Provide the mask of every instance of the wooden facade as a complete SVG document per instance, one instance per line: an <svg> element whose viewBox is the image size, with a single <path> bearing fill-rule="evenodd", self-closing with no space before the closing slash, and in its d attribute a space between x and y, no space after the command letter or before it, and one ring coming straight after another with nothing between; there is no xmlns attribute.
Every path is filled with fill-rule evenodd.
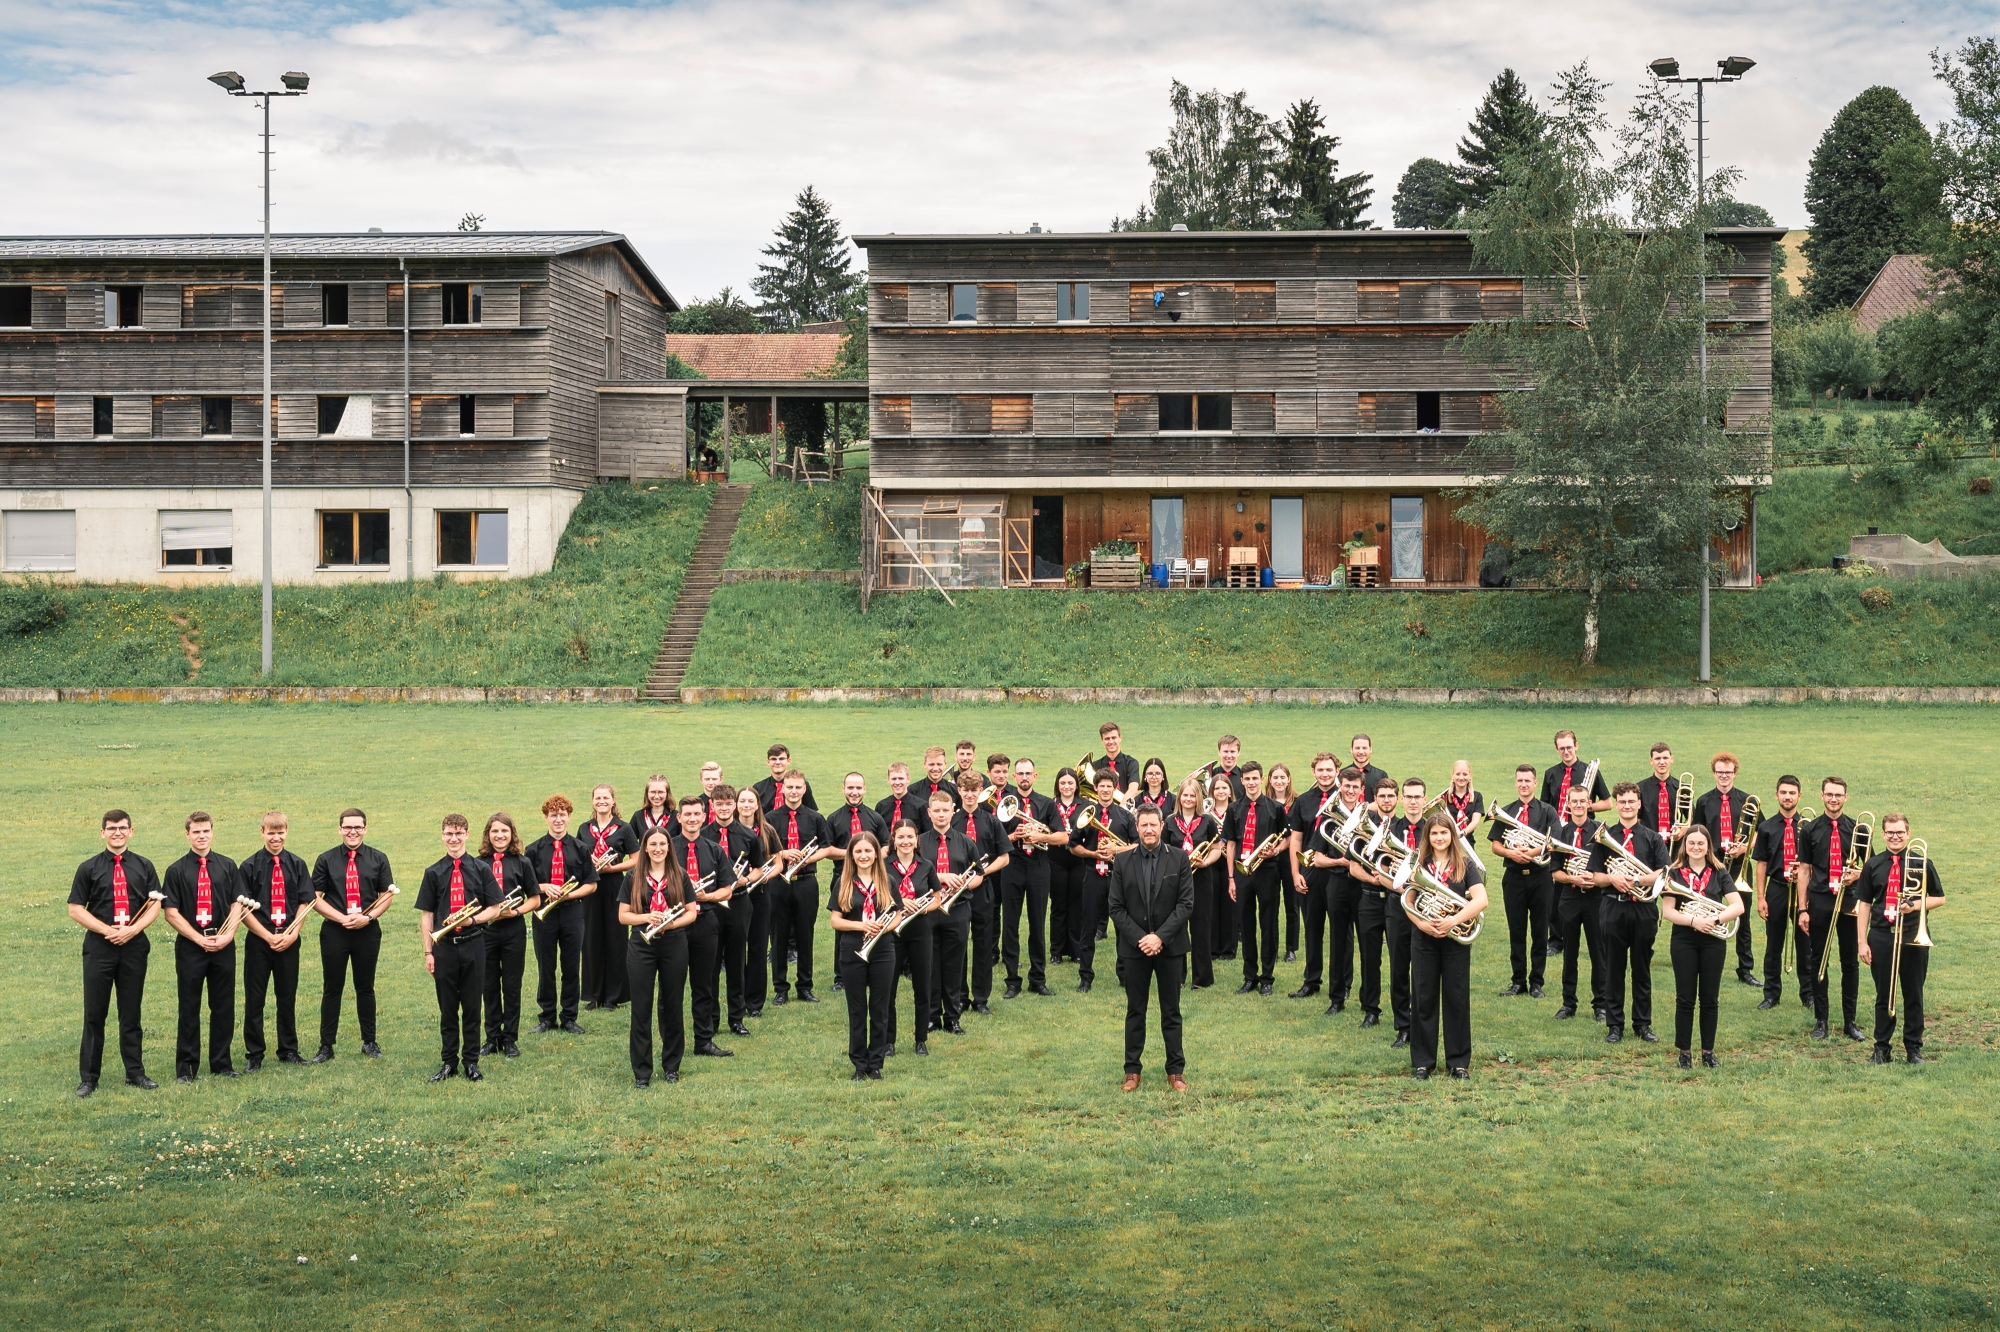
<svg viewBox="0 0 2000 1332"><path fill-rule="evenodd" d="M869 254L871 484L934 514L947 510L943 496L1003 497L1010 542L1034 546L1030 581L1059 582L1061 566L1085 561L1099 540L1133 540L1149 562L1203 558L1218 566L1230 547L1258 546L1261 559L1307 583L1323 583L1353 538L1383 548L1383 580L1430 587L1476 586L1485 536L1460 520L1448 491L1468 481L1462 458L1470 441L1500 425L1499 398L1519 385L1464 357L1458 337L1478 322L1519 316L1544 294L1516 276L1473 271L1470 237L1458 232L1281 232L857 237ZM1779 230L1742 228L1719 232L1726 261L1710 287L1736 321L1718 329L1710 355L1739 376L1727 424L1750 436L1769 432L1770 258ZM1754 530L1730 535L1732 583L1754 583ZM1157 500L1176 504L1180 521L1156 524ZM1390 546L1401 539L1397 564L1415 577L1391 580ZM1156 550L1156 527L1163 540L1179 529L1179 549Z"/></svg>

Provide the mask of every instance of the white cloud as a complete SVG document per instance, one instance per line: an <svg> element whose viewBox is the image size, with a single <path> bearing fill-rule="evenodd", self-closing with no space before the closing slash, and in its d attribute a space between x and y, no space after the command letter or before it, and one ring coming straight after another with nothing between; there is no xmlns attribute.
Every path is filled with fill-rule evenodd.
<svg viewBox="0 0 2000 1332"><path fill-rule="evenodd" d="M313 73L312 95L277 106L276 216L281 229L448 228L467 210L487 214L489 228L604 227L627 232L679 295L745 284L772 226L803 184L816 184L852 231L1098 229L1144 197L1145 151L1164 137L1168 80L1246 91L1267 112L1311 95L1341 138L1343 169L1374 172L1379 222L1402 169L1418 155L1448 157L1488 79L1511 65L1539 92L1560 68L1585 57L1629 94L1651 56L1673 52L1690 66L1738 52L1761 62L1744 83L1712 93L1711 159L1744 168L1743 197L1798 225L1807 158L1833 111L1872 82L1899 87L1933 123L1947 109L1929 73L1927 51L2000 26L1992 5L1781 1L1759 8L1579 0L1533 5L1416 0L1399 5L1115 0L1086 6L1019 0L890 3L885 0L716 0L633 8L552 3L232 10L0 3L0 120L16 129L0 152L13 186L0 195L0 232L254 230L257 220L255 111L202 81L215 68L238 68L255 80L294 67Z"/></svg>

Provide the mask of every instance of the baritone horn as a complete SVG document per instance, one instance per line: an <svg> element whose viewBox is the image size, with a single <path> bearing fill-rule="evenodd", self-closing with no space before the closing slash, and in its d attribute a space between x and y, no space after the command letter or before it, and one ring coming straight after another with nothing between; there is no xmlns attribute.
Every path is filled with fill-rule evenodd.
<svg viewBox="0 0 2000 1332"><path fill-rule="evenodd" d="M1402 901L1406 909L1420 919L1429 922L1441 922L1468 908L1471 901L1439 880L1423 866L1416 866L1412 880L1403 890ZM1484 911L1472 920L1455 926L1445 936L1463 946L1469 946L1483 929Z"/></svg>
<svg viewBox="0 0 2000 1332"><path fill-rule="evenodd" d="M1629 893L1635 900L1647 902L1657 901L1665 880L1665 874L1646 865L1611 836L1601 825L1595 835L1595 843L1606 848L1611 852L1610 864L1623 870L1633 885Z"/></svg>
<svg viewBox="0 0 2000 1332"><path fill-rule="evenodd" d="M1743 918L1741 914L1724 922L1718 921L1725 905L1687 887L1673 883L1670 877L1662 886L1662 892L1681 901L1683 911L1694 919L1694 927L1716 938L1726 940L1734 937Z"/></svg>

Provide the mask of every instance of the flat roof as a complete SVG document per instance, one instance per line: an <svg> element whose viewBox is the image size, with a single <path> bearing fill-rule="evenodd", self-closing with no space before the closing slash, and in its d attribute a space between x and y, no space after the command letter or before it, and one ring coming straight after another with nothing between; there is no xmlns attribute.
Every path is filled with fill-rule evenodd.
<svg viewBox="0 0 2000 1332"><path fill-rule="evenodd" d="M875 244L912 243L1024 242L1029 243L1079 242L1117 243L1171 241L1224 241L1232 243L1287 243L1316 240L1379 241L1424 238L1465 240L1474 233L1463 230L1337 230L1130 231L1069 233L1049 232L963 233L929 233L857 235L850 238L863 249ZM1788 233L1784 227L1720 227L1711 229L1709 235L1753 237L1776 240Z"/></svg>

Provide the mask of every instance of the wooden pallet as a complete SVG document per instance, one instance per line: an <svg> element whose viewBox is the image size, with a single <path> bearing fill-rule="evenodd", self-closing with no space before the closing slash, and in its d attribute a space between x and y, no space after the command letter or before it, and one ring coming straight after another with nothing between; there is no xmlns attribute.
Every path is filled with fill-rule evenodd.
<svg viewBox="0 0 2000 1332"><path fill-rule="evenodd" d="M1254 563L1248 564L1232 564L1227 567L1226 586L1231 589L1248 590L1257 590L1260 586L1260 566Z"/></svg>
<svg viewBox="0 0 2000 1332"><path fill-rule="evenodd" d="M1142 569L1139 556L1111 556L1093 559L1090 568L1090 584L1092 588L1109 589L1136 590L1142 585Z"/></svg>

